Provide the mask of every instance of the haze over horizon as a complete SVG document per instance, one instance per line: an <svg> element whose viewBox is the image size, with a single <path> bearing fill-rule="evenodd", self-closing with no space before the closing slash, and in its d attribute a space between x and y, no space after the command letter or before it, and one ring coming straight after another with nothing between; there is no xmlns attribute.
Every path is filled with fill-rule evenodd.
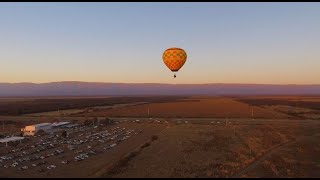
<svg viewBox="0 0 320 180"><path fill-rule="evenodd" d="M137 95L141 96L148 95L316 95L320 95L320 85L279 85L257 84L225 84L221 83L215 84L170 84L148 83L101 83L79 82L55 82L51 83L43 83L39 84L27 83L0 83L0 97L32 96L105 96L103 95L112 96L126 96Z"/></svg>
<svg viewBox="0 0 320 180"><path fill-rule="evenodd" d="M55 81L51 82L0 82L0 84L42 84L61 83L79 83L98 84L158 84L181 85L199 85L212 84L216 84L235 85L276 85L274 86L280 85L278 86L285 85L295 85L299 86L310 85L316 85L314 86L320 85L320 83L314 84L293 84L295 83L289 84L277 84L259 83L222 83L224 82L217 83L213 82L203 83L179 83L179 84L171 82L166 83L148 82L142 82L138 83L130 82L100 82L78 81Z"/></svg>
<svg viewBox="0 0 320 180"><path fill-rule="evenodd" d="M45 83L66 81L128 83L202 84L214 83L239 84L301 84L320 84L320 52L320 3L314 3L0 3L0 47L2 51L0 55L0 82L15 83L23 82L40 83ZM173 74L164 64L162 60L162 52L169 47L179 47L185 49L188 56L187 62L177 74L177 78L173 79Z"/></svg>

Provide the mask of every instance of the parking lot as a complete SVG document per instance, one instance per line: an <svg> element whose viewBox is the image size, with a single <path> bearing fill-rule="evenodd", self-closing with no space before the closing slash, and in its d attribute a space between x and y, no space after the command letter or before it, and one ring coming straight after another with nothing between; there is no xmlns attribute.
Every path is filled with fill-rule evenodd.
<svg viewBox="0 0 320 180"><path fill-rule="evenodd" d="M68 138L61 137L61 132L57 132L53 134L27 138L24 142L16 146L0 147L0 171L1 177L26 177L45 177L49 175L51 177L87 177L93 175L97 171L120 158L125 154L129 152L144 142L150 139L151 135L164 128L164 125L158 124L153 124L130 122L124 122L113 125L84 126L67 129Z"/></svg>

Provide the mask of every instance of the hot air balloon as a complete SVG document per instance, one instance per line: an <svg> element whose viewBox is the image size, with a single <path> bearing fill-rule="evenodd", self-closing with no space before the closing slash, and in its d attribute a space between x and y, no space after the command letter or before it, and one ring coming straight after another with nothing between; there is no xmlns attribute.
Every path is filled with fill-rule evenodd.
<svg viewBox="0 0 320 180"><path fill-rule="evenodd" d="M183 49L177 48L170 48L165 50L162 57L165 64L172 72L178 72L181 67L185 64L187 58L187 54L186 53ZM174 74L174 79L176 76L176 74Z"/></svg>

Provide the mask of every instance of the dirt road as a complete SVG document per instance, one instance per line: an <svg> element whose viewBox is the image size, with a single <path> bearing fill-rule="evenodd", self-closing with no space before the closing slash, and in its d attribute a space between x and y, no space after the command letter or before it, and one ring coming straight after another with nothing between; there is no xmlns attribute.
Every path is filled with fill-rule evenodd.
<svg viewBox="0 0 320 180"><path fill-rule="evenodd" d="M251 163L243 169L237 173L232 176L232 178L240 178L245 174L253 170L260 164L267 159L271 157L273 154L278 152L282 149L288 146L303 140L306 138L311 137L309 136L302 136L292 141L288 141L273 147L267 151L264 155L260 157ZM313 136L319 136L319 134L317 134Z"/></svg>

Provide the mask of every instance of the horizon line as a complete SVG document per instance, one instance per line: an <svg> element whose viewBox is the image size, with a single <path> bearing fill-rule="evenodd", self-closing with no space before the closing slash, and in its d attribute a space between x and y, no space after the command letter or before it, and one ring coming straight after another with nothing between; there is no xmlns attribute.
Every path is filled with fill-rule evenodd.
<svg viewBox="0 0 320 180"><path fill-rule="evenodd" d="M316 86L320 85L320 83L318 84L297 84L293 83L289 84L281 83L283 84L277 84L259 83L214 83L216 82L208 83L183 83L179 84L175 83L156 83L148 82L144 83L130 82L97 82L91 81L93 82L85 81L54 81L50 82L38 82L40 83L32 82L0 82L0 84L37 84L37 85L41 84L60 83L91 83L110 84L150 84L169 85L210 85L214 84L229 85L293 85L302 86L300 85L309 86Z"/></svg>

